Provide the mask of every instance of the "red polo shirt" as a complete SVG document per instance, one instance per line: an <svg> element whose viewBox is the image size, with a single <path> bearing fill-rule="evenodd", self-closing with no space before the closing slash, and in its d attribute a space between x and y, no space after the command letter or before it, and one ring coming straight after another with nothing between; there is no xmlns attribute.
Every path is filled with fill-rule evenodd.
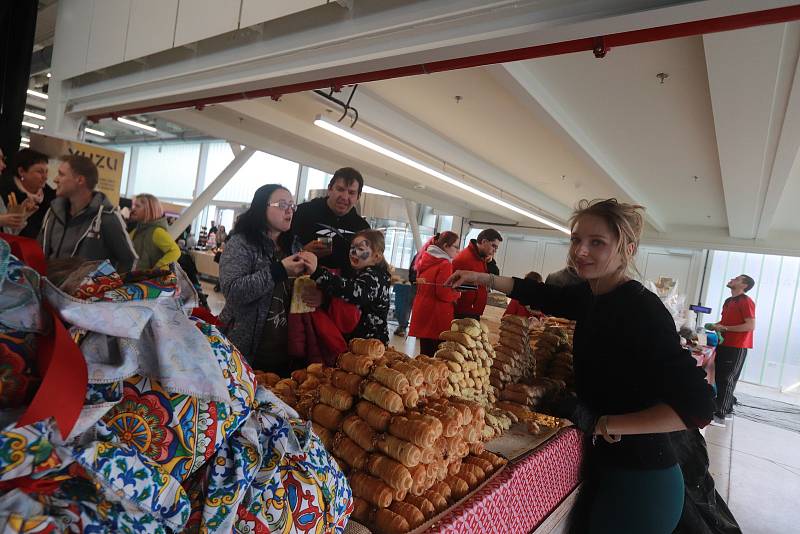
<svg viewBox="0 0 800 534"><path fill-rule="evenodd" d="M755 318L755 302L745 294L728 298L723 305L720 324L724 326L737 326L743 324L747 318ZM749 349L753 347L753 331L743 332L737 332L725 331L723 334L724 340L721 344L724 346Z"/></svg>

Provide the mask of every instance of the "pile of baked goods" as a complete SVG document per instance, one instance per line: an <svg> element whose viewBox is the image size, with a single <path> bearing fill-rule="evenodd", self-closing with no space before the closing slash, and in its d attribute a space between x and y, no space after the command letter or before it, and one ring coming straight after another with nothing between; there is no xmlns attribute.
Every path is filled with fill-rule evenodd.
<svg viewBox="0 0 800 534"><path fill-rule="evenodd" d="M488 328L476 319L457 319L452 321L451 330L440 333L441 342L434 358L444 362L448 369L448 385L445 389L446 394L474 401L484 406L491 404L496 400L496 393L490 385L490 376L495 352L489 341Z"/></svg>
<svg viewBox="0 0 800 534"><path fill-rule="evenodd" d="M569 389L574 389L574 378L572 344L572 336L574 332L574 323L563 319L548 318L546 325L542 330L532 332L531 339L531 345L533 349L533 355L536 361L537 376L550 378L563 383Z"/></svg>
<svg viewBox="0 0 800 534"><path fill-rule="evenodd" d="M498 392L503 390L507 384L514 383L526 378L536 376L536 363L531 350L529 333L530 319L508 314L501 319L499 334L499 342L495 347L495 355L492 370L490 376L490 384L496 388Z"/></svg>
<svg viewBox="0 0 800 534"><path fill-rule="evenodd" d="M447 378L454 374L446 358L420 356L414 359L391 348L386 349L379 340L353 339L349 345L350 351L340 355L336 369L314 364L293 373L291 379L282 379L268 373L257 375L257 379L311 422L314 430L347 474L353 492L355 508L352 517L380 532L404 532L413 529L462 498L475 488L505 461L484 449L482 441L485 437L485 408L479 403L462 398L445 396L453 383Z"/></svg>

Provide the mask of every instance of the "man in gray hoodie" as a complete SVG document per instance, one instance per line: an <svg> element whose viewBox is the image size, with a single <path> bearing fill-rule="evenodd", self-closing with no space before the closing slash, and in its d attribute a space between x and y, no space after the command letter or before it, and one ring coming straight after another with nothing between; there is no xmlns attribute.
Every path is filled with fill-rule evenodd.
<svg viewBox="0 0 800 534"><path fill-rule="evenodd" d="M102 192L95 191L98 179L98 171L91 159L78 155L71 155L64 158L58 169L56 194L57 198L53 200L44 220L39 239L47 259L71 257L78 257L88 260L110 260L119 272L128 272L135 267L137 256L119 212Z"/></svg>

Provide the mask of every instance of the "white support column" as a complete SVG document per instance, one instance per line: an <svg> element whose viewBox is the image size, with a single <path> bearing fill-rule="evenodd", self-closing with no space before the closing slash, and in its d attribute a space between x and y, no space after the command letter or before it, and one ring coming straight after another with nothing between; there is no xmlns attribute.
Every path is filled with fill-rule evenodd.
<svg viewBox="0 0 800 534"><path fill-rule="evenodd" d="M195 186L193 192L192 198L195 199L202 193L204 185L204 179L207 171L208 159L210 148L210 142L203 142L201 145L201 149L199 154ZM192 234L197 238L200 232L200 220L205 219L203 217L206 207L204 207L200 214L199 214L192 220L190 224L193 231Z"/></svg>
<svg viewBox="0 0 800 534"><path fill-rule="evenodd" d="M295 198L295 202L299 204L306 201L305 195L307 187L308 181L308 166L301 164L298 170L297 184L297 188Z"/></svg>
<svg viewBox="0 0 800 534"><path fill-rule="evenodd" d="M139 154L139 145L132 145L131 149L129 166L128 171L128 178L126 186L125 198L131 198L135 190L135 185Z"/></svg>
<svg viewBox="0 0 800 534"><path fill-rule="evenodd" d="M194 219L214 198L242 167L256 151L252 148L246 147L238 154L234 158L231 162L201 194L197 196L190 206L185 210L174 224L170 227L169 232L172 237L176 238L184 228L194 220Z"/></svg>
<svg viewBox="0 0 800 534"><path fill-rule="evenodd" d="M209 150L209 142L203 142L200 149L198 161L195 185L193 193L193 198L197 198L203 191L203 182L207 169Z"/></svg>
<svg viewBox="0 0 800 534"><path fill-rule="evenodd" d="M81 133L81 126L82 118L66 113L67 99L67 82L63 82L51 79L48 85L48 98L46 106L46 114L47 118L44 128L44 133L50 135L72 140L79 140Z"/></svg>
<svg viewBox="0 0 800 534"><path fill-rule="evenodd" d="M419 226L417 205L411 201L408 200L404 200L405 205L413 236L416 250L420 250L423 244L421 240L421 236Z"/></svg>

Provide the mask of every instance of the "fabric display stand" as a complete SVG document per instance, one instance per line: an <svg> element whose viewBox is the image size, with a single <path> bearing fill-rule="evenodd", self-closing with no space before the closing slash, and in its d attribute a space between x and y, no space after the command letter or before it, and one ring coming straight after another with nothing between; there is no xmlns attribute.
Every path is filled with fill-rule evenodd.
<svg viewBox="0 0 800 534"><path fill-rule="evenodd" d="M241 355L214 326L191 316L197 295L181 269L119 275L108 262L90 262L68 272L58 286L12 254L8 241L0 238L0 531L6 534L71 532L182 533L342 532L352 509L352 494L343 473L312 430L310 424L268 390L256 384L254 374ZM14 250L36 263L37 255L24 243L14 242Z"/></svg>

